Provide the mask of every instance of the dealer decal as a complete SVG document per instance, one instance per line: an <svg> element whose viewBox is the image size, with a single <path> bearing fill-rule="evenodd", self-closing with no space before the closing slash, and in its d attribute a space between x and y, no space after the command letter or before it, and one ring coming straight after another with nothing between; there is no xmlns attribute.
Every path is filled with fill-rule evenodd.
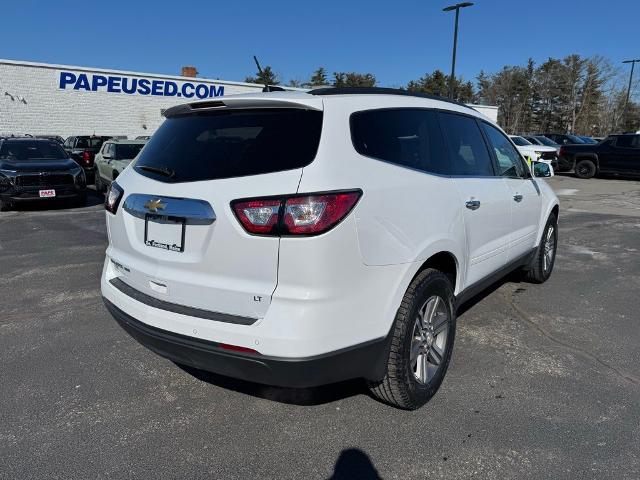
<svg viewBox="0 0 640 480"><path fill-rule="evenodd" d="M59 79L59 88L83 91L102 91L112 93L117 93L173 97L196 98L201 99L224 96L224 86L218 86L202 83L183 82L179 84L173 81L119 76L111 76L96 74L90 74L61 71Z"/></svg>

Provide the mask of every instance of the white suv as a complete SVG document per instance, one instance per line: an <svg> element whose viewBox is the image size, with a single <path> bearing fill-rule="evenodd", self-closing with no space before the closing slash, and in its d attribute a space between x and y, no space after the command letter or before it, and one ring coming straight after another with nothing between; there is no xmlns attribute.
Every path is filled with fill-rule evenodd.
<svg viewBox="0 0 640 480"><path fill-rule="evenodd" d="M546 182L533 178L523 158L503 131L470 107L442 99L385 89L322 89L309 92L278 92L241 95L174 107L166 111L166 120L133 163L112 183L105 202L109 240L101 286L106 306L121 326L142 344L174 362L246 380L281 386L306 387L360 377L367 379L375 395L393 405L411 410L422 405L436 392L448 368L454 341L457 306L509 271L522 267L531 281L544 282L553 270L557 240L558 200ZM550 174L545 163L533 169L540 177Z"/></svg>

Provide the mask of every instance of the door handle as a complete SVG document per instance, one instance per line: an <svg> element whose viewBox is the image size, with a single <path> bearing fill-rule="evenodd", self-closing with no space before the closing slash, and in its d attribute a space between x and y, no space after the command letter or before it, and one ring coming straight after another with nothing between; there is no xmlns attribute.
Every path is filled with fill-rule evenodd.
<svg viewBox="0 0 640 480"><path fill-rule="evenodd" d="M515 194L517 195L514 195L513 199L517 202L521 202L523 199L523 195L519 194Z"/></svg>
<svg viewBox="0 0 640 480"><path fill-rule="evenodd" d="M480 208L481 202L478 200L470 200L465 203L466 208L470 209L471 210L476 210Z"/></svg>

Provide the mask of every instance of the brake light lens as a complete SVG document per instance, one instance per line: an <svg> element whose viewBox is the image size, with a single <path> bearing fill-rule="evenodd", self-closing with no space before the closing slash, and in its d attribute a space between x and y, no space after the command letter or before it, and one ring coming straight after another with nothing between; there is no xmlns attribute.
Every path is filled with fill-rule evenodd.
<svg viewBox="0 0 640 480"><path fill-rule="evenodd" d="M360 197L361 192L338 193L289 198L285 203L284 222L287 234L318 234L329 230L343 219L352 209Z"/></svg>
<svg viewBox="0 0 640 480"><path fill-rule="evenodd" d="M105 195L105 209L111 213L115 215L120 202L124 194L124 191L114 180L110 185Z"/></svg>
<svg viewBox="0 0 640 480"><path fill-rule="evenodd" d="M275 233L279 218L279 212L281 205L281 200L265 200L255 199L257 200L239 201L233 205L234 212L242 225L249 233L258 234L266 234Z"/></svg>
<svg viewBox="0 0 640 480"><path fill-rule="evenodd" d="M93 161L94 155L93 153L88 151L84 151L82 155L83 162L88 166L89 164L90 166Z"/></svg>
<svg viewBox="0 0 640 480"><path fill-rule="evenodd" d="M355 206L362 194L361 189L352 191L317 193L313 194L251 199L232 202L232 208L236 216L247 232L254 234L276 236L299 235L316 235L327 232L343 220Z"/></svg>
<svg viewBox="0 0 640 480"><path fill-rule="evenodd" d="M563 146L561 146L559 150L559 151L558 155L560 156L564 156L565 152L565 147Z"/></svg>

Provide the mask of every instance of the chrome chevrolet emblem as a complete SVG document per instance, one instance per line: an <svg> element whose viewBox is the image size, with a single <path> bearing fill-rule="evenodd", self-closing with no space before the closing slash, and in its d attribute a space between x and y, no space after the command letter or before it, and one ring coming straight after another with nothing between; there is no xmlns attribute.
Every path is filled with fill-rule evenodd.
<svg viewBox="0 0 640 480"><path fill-rule="evenodd" d="M160 200L162 199L153 199L148 201L144 204L144 208L153 213L155 213L159 210L164 210L166 206L167 205Z"/></svg>

